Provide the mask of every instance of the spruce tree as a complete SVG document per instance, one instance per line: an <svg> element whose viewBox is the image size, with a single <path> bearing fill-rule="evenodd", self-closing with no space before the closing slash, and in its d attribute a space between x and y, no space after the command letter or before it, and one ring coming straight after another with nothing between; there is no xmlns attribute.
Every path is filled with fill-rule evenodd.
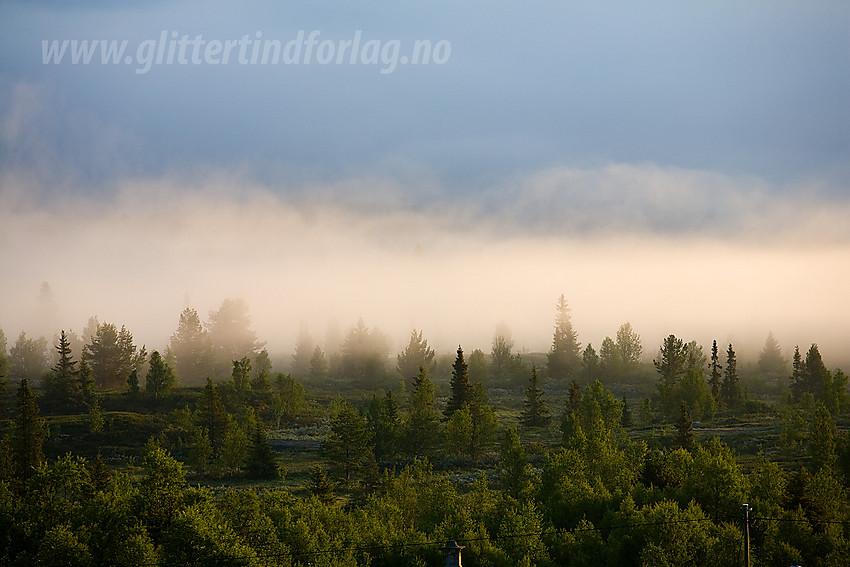
<svg viewBox="0 0 850 567"><path fill-rule="evenodd" d="M147 374L145 387L148 395L154 400L159 401L163 399L170 394L171 390L174 386L176 381L173 370L163 359L157 350L152 352L150 359L149 369Z"/></svg>
<svg viewBox="0 0 850 567"><path fill-rule="evenodd" d="M257 479L278 479L280 476L276 461L265 430L261 423L258 422L253 433L252 446L248 459L247 466L247 471L250 478Z"/></svg>
<svg viewBox="0 0 850 567"><path fill-rule="evenodd" d="M207 384L202 393L197 406L195 417L197 425L205 429L207 434L212 451L212 458L217 458L220 454L224 441L230 417L211 379L207 377Z"/></svg>
<svg viewBox="0 0 850 567"><path fill-rule="evenodd" d="M464 360L463 351L460 345L457 350L457 355L453 367L452 376L450 386L451 390L449 399L444 413L446 417L451 417L451 415L469 401L471 396L471 387L468 372L468 367Z"/></svg>
<svg viewBox="0 0 850 567"><path fill-rule="evenodd" d="M625 396L624 395L622 401L623 407L621 419L621 426L625 428L631 427L633 424L632 411Z"/></svg>
<svg viewBox="0 0 850 567"><path fill-rule="evenodd" d="M43 446L46 430L46 426L39 414L39 410L35 397L29 387L27 379L22 379L17 394L17 411L15 419L15 426L12 439L12 457L17 479L25 484L33 475L36 468L46 461L43 451Z"/></svg>
<svg viewBox="0 0 850 567"><path fill-rule="evenodd" d="M95 402L96 394L96 386L93 372L88 363L85 353L81 359L79 368L76 374L78 386L76 390L78 392L80 403L88 407ZM134 370L131 375L137 371Z"/></svg>
<svg viewBox="0 0 850 567"><path fill-rule="evenodd" d="M539 377L535 366L533 365L531 371L531 375L529 379L529 384L526 390L526 398L524 402L525 408L522 417L522 423L527 426L534 427L541 427L546 425L550 420L549 410L545 402L543 393L539 386Z"/></svg>
<svg viewBox="0 0 850 567"><path fill-rule="evenodd" d="M47 395L62 405L69 405L78 400L78 384L75 378L75 367L77 363L73 360L71 347L67 333L62 329L58 343L55 347L58 357L57 363L52 367L47 386Z"/></svg>
<svg viewBox="0 0 850 567"><path fill-rule="evenodd" d="M721 393L723 401L727 407L734 408L739 406L743 398L736 367L736 357L731 342L727 350L727 356L723 379L721 386Z"/></svg>
<svg viewBox="0 0 850 567"><path fill-rule="evenodd" d="M759 370L763 373L768 374L779 375L785 372L787 368L787 362L782 354L781 349L772 332L770 330L765 341L764 347L759 356L757 365Z"/></svg>
<svg viewBox="0 0 850 567"><path fill-rule="evenodd" d="M397 355L396 371L406 380L416 381L420 367L430 368L435 354L434 350L429 346L427 340L423 339L423 332L413 329L408 343L403 352Z"/></svg>
<svg viewBox="0 0 850 567"><path fill-rule="evenodd" d="M804 368L802 358L800 353L799 346L795 346L792 363L792 374L790 378L791 384L791 389L793 396L796 401L799 401L801 394L806 390L804 380Z"/></svg>
<svg viewBox="0 0 850 567"><path fill-rule="evenodd" d="M712 344L711 355L709 383L711 387L711 392L716 404L720 404L722 402L721 391L721 373L722 367L719 363L719 355L717 342L715 339Z"/></svg>
<svg viewBox="0 0 850 567"><path fill-rule="evenodd" d="M572 325L569 307L563 293L559 298L556 311L555 327L552 346L547 358L547 372L550 378L558 380L566 380L573 376L580 363L580 345L577 340L577 334Z"/></svg>
<svg viewBox="0 0 850 567"><path fill-rule="evenodd" d="M680 446L685 449L690 450L694 447L694 435L692 422L685 402L681 402L680 409L680 417L676 424Z"/></svg>
<svg viewBox="0 0 850 567"><path fill-rule="evenodd" d="M414 456L430 456L437 446L440 430L439 416L436 405L434 386L430 379L427 368L421 366L410 398L405 435L407 452Z"/></svg>

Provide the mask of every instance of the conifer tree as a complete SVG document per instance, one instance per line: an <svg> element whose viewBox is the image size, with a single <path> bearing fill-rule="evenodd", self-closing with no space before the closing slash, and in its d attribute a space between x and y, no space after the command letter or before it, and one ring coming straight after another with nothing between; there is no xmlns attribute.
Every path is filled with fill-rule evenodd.
<svg viewBox="0 0 850 567"><path fill-rule="evenodd" d="M175 373L184 384L195 385L201 383L213 370L212 351L208 334L204 329L197 311L188 307L180 314L177 331L170 337L170 348L174 355L174 367Z"/></svg>
<svg viewBox="0 0 850 567"><path fill-rule="evenodd" d="M727 351L727 356L723 379L721 386L721 393L724 404L728 407L734 408L739 406L743 397L737 373L735 353L730 342Z"/></svg>
<svg viewBox="0 0 850 567"><path fill-rule="evenodd" d="M169 395L176 382L173 370L163 359L158 351L153 351L150 358L149 369L147 374L145 387L148 395L153 399L158 401L163 399Z"/></svg>
<svg viewBox="0 0 850 567"><path fill-rule="evenodd" d="M430 368L435 354L434 350L429 346L427 340L423 339L423 334L421 330L413 329L408 344L402 353L398 354L396 368L398 373L406 380L410 380L415 381L421 367Z"/></svg>
<svg viewBox="0 0 850 567"><path fill-rule="evenodd" d="M430 456L436 447L440 432L439 416L436 405L434 386L430 379L427 368L421 367L415 382L414 388L410 397L405 434L407 451L414 456Z"/></svg>
<svg viewBox="0 0 850 567"><path fill-rule="evenodd" d="M680 446L685 449L690 450L694 447L694 435L692 422L685 402L681 402L680 409L680 417L676 424Z"/></svg>
<svg viewBox="0 0 850 567"><path fill-rule="evenodd" d="M770 330L765 341L764 347L759 356L757 364L759 371L768 374L778 375L784 373L787 368L787 363L782 353L781 349L772 332Z"/></svg>
<svg viewBox="0 0 850 567"><path fill-rule="evenodd" d="M319 345L316 345L310 360L310 368L309 375L312 380L322 380L326 378L328 373L328 365L325 354Z"/></svg>
<svg viewBox="0 0 850 567"><path fill-rule="evenodd" d="M135 399L139 397L140 391L139 381L138 376L138 372L135 370L133 370L127 380L128 394L130 398Z"/></svg>
<svg viewBox="0 0 850 567"><path fill-rule="evenodd" d="M525 408L522 417L522 421L524 425L534 427L541 427L546 425L550 420L549 410L545 402L543 393L539 386L539 377L535 366L533 365L530 373L529 384L526 390L526 398L524 402Z"/></svg>
<svg viewBox="0 0 850 567"><path fill-rule="evenodd" d="M329 433L323 446L327 458L338 468L347 485L362 467L365 460L370 454L369 434L363 416L353 407L347 403L343 403L331 421Z"/></svg>
<svg viewBox="0 0 850 567"><path fill-rule="evenodd" d="M457 355L453 367L452 376L450 386L451 390L449 399L444 413L446 417L451 417L451 415L469 401L471 396L471 389L468 371L468 367L464 360L463 351L460 345L457 350Z"/></svg>
<svg viewBox="0 0 850 567"><path fill-rule="evenodd" d="M78 384L75 378L75 367L77 363L73 360L71 347L67 333L63 329L60 334L58 343L55 347L58 358L56 363L51 370L47 387L47 395L64 405L77 401L79 397L76 392Z"/></svg>
<svg viewBox="0 0 850 567"><path fill-rule="evenodd" d="M276 479L280 477L279 470L265 430L261 423L258 420L253 434L251 451L250 451L247 464L247 471L250 478L259 479Z"/></svg>
<svg viewBox="0 0 850 567"><path fill-rule="evenodd" d="M46 426L39 414L39 410L35 397L29 387L27 379L22 379L17 394L17 412L15 418L15 426L12 439L12 458L17 479L25 484L33 475L35 471L45 460L43 449L43 444L46 432Z"/></svg>
<svg viewBox="0 0 850 567"><path fill-rule="evenodd" d="M828 389L831 378L830 374L826 367L816 344L812 344L807 352L803 366L803 383L804 391L812 393L816 400L822 400L825 392Z"/></svg>
<svg viewBox="0 0 850 567"><path fill-rule="evenodd" d="M688 362L688 346L680 339L671 334L665 338L660 349L660 358L652 361L659 375L658 388L664 412L670 414L675 411L674 391L679 381L686 371Z"/></svg>
<svg viewBox="0 0 850 567"><path fill-rule="evenodd" d="M321 466L317 464L311 469L310 476L310 492L315 496L323 503L326 504L334 500L333 489L333 484L329 481L327 473Z"/></svg>
<svg viewBox="0 0 850 567"><path fill-rule="evenodd" d="M621 420L621 426L625 428L630 427L633 425L632 411L624 394L622 401L623 406Z"/></svg>
<svg viewBox="0 0 850 567"><path fill-rule="evenodd" d="M802 358L800 353L799 346L795 346L792 362L791 389L794 399L799 401L801 394L806 390L804 380L804 368Z"/></svg>
<svg viewBox="0 0 850 567"><path fill-rule="evenodd" d="M719 355L717 342L715 339L712 344L710 364L710 371L709 384L711 387L711 392L716 404L720 404L722 402L721 391L721 373L722 367L719 363Z"/></svg>
<svg viewBox="0 0 850 567"><path fill-rule="evenodd" d="M80 397L80 402L86 406L90 406L94 401L96 397L96 387L94 375L92 370L88 363L85 353L81 358L79 370L77 370L76 377L78 385L77 391ZM135 368L131 374L137 373Z"/></svg>
<svg viewBox="0 0 850 567"><path fill-rule="evenodd" d="M197 425L205 429L207 434L212 451L212 458L218 457L222 449L230 417L211 379L207 377L207 383L198 402L195 417Z"/></svg>
<svg viewBox="0 0 850 567"><path fill-rule="evenodd" d="M577 340L577 333L573 328L570 313L570 309L563 294L559 298L556 309L555 327L552 346L547 358L547 371L550 378L558 380L566 380L573 376L580 363L580 346Z"/></svg>

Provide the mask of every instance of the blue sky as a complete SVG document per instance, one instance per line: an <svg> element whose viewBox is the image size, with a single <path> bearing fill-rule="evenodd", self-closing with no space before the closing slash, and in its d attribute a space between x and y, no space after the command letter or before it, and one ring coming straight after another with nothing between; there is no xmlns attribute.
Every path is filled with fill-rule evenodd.
<svg viewBox="0 0 850 567"><path fill-rule="evenodd" d="M371 2L363 7L334 2L164 3L3 3L0 46L3 110L37 101L15 100L11 92L21 81L34 87L41 107L26 126L42 131L27 138L5 136L4 168L36 166L46 150L51 152L62 179L69 169L90 180L220 165L238 167L259 178L277 180L294 174L335 178L380 168L426 167L447 187L482 188L510 174L559 165L592 166L608 162L647 163L733 174L752 174L780 183L816 175L846 182L850 149L850 10L841 2L582 3L576 2L532 2L520 8L509 4L430 2L417 6ZM162 30L223 41L261 32L264 39L291 40L299 30L320 31L319 39L345 40L361 29L364 38L400 41L405 54L414 40L449 41L452 53L443 65L398 66L392 73L380 74L380 65L160 65L139 76L134 65L42 64L41 40L90 39L127 40L131 54L142 40L159 38ZM117 148L122 150L104 165L101 155Z"/></svg>
<svg viewBox="0 0 850 567"><path fill-rule="evenodd" d="M0 5L0 196L7 205L0 212L0 253L19 268L1 286L0 324L8 333L29 326L26 306L46 279L70 304L67 325L81 329L88 315L132 320L153 341L162 340L187 297L202 313L229 295L241 295L259 307L275 292L218 268L236 263L254 279L298 271L286 291L300 301L274 310L274 318L292 321L284 330L258 315L256 324L286 347L302 321L312 321L318 335L332 316L344 327L359 315L404 337L410 326L463 329L484 347L501 319L516 330L518 346L546 349L553 303L562 292L571 300L587 341L597 344L627 318L654 339L672 331L708 341L719 334L750 337L754 345L772 328L785 341L815 341L819 331L846 345L847 294L833 280L845 278L850 249L850 36L850 6L845 2L531 2L523 4L483 2L246 2L4 2ZM385 48L398 41L397 57L409 56L417 39L449 47L442 62L416 65L359 62L283 64L153 64L140 74L139 47L165 34L222 42L242 38L291 42L301 30L335 46L356 36ZM456 296L479 325L430 316L454 305L441 291L419 312L382 304L392 283L375 294L375 274L399 285L411 285L385 268L413 249L418 243L431 255L430 273L448 269L464 258L475 268ZM144 328L146 309L123 305L105 290L136 289L139 256L160 264L172 285L156 289L155 297L169 297L164 321ZM126 40L129 62L102 64L43 63L42 41ZM689 294L715 293L706 273L730 273L757 264L764 269L745 278L729 276L721 289L737 299L737 319L718 319L684 309ZM330 278L349 261L361 263L354 281L325 288L339 303L311 296L317 277ZM803 297L814 289L822 302L812 311L776 314L770 303ZM67 239L86 265L59 262L46 234ZM244 241L254 218L291 220L291 230L275 229ZM617 261L644 275L645 297L626 288L636 282L607 271ZM830 274L828 283L786 277L790 261ZM221 248L217 256L198 243L210 238L209 219L232 218L215 227ZM676 274L666 285L678 294L669 306L652 273ZM706 254L710 268L684 269L694 254ZM483 301L479 276L501 281ZM533 285L514 277L521 269L541 272ZM566 261L549 272L537 268L554 255ZM164 209L175 215L178 230L155 216ZM254 248L278 250L281 256L245 253ZM181 272L200 253L207 263ZM137 290L140 302L153 293L149 286ZM439 277L421 289L432 294ZM598 295L603 288L623 302ZM443 336L449 347L460 339Z"/></svg>

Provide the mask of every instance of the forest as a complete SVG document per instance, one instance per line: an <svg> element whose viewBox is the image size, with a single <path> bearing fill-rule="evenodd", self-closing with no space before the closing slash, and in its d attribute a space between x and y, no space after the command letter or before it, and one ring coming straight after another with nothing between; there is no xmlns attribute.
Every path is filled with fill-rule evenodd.
<svg viewBox="0 0 850 567"><path fill-rule="evenodd" d="M442 546L450 539L462 545L465 566L693 566L768 565L841 566L850 558L850 400L845 372L826 366L817 344L795 346L790 357L769 331L757 359L739 362L734 343L704 345L670 334L658 345L647 345L628 321L596 346L581 343L563 294L555 303L549 352L517 351L507 326L496 328L490 352L464 349L462 336L455 351L436 353L421 330L413 329L403 350L391 354L387 335L359 320L346 334L320 344L302 327L293 354L270 354L252 328L247 304L228 298L204 321L194 308L182 310L165 348L148 352L125 326L92 317L80 333L56 328L54 337L0 336L0 566L158 566L443 565Z"/></svg>

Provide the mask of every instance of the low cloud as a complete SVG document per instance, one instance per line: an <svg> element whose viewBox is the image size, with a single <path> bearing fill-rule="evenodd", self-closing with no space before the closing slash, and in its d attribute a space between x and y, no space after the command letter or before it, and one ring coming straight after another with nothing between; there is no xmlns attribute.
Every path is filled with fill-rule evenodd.
<svg viewBox="0 0 850 567"><path fill-rule="evenodd" d="M439 348L447 351L458 344L488 351L495 327L503 320L511 330L517 347L544 352L550 343L556 298L565 293L581 343L597 346L627 320L643 336L646 355L652 357L662 337L670 333L704 343L733 341L755 353L771 329L786 350L818 341L828 362L848 343L846 287L850 249L847 202L822 199L819 192L773 188L764 181L644 165L613 164L595 169L556 168L513 180L475 197L460 195L418 204L399 181L378 176L274 188L225 171L191 179L179 176L121 181L107 200L74 193L29 192L30 185L7 174L1 196L8 205L0 214L0 251L6 270L0 294L0 324L9 338L21 330L49 336L64 327L80 331L90 316L127 326L148 349L164 348L184 306L197 308L203 319L227 297L241 297L249 304L257 333L276 354L288 354L303 323L320 342L329 325L337 324L343 333L360 318L390 335L399 351L414 326ZM35 316L38 291L43 280L54 290L56 310L47 319Z"/></svg>

